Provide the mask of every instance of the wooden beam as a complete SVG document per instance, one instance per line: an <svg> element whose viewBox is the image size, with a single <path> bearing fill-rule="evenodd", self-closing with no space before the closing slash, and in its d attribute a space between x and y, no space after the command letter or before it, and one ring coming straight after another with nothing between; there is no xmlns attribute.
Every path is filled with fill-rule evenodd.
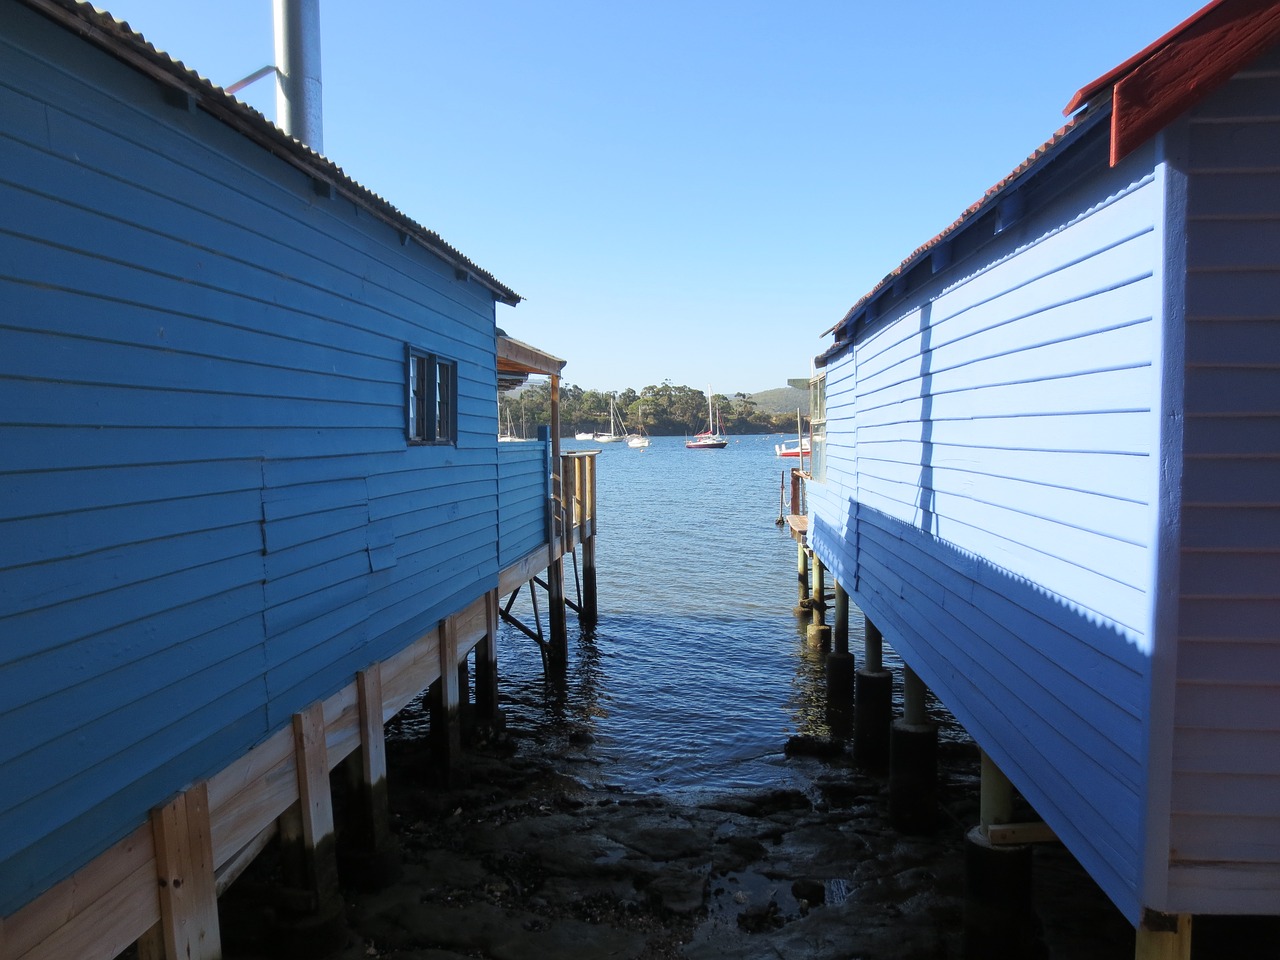
<svg viewBox="0 0 1280 960"><path fill-rule="evenodd" d="M214 872L207 785L201 782L165 806L152 811L151 819L155 848L156 872L159 890L161 940L166 960L221 960L222 954L217 909L216 882Z"/></svg>

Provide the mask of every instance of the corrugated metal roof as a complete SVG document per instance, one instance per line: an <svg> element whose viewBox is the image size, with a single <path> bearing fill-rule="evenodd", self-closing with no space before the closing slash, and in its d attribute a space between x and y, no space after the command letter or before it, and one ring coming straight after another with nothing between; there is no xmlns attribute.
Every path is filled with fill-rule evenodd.
<svg viewBox="0 0 1280 960"><path fill-rule="evenodd" d="M457 270L463 270L503 302L514 306L523 298L441 238L347 175L339 166L280 129L266 117L151 44L126 22L79 0L19 0L32 8L173 90L190 95L197 106L237 130L263 148L339 192L435 254Z"/></svg>

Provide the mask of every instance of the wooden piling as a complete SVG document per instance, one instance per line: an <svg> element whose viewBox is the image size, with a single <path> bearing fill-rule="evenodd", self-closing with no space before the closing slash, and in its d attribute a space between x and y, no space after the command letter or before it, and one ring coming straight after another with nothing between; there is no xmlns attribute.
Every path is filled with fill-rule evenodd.
<svg viewBox="0 0 1280 960"><path fill-rule="evenodd" d="M594 533L582 540L583 574L583 588L581 622L584 627L590 629L598 623L598 599L596 553L596 541Z"/></svg>
<svg viewBox="0 0 1280 960"><path fill-rule="evenodd" d="M1191 960L1192 918L1189 914L1165 914L1146 909L1136 931L1135 946L1135 960Z"/></svg>
<svg viewBox="0 0 1280 960"><path fill-rule="evenodd" d="M1032 848L1025 844L996 844L988 834L995 824L1008 822L1012 815L1012 784L984 752L981 759L980 824L966 834L963 956L968 960L1015 960L1036 955L1038 936L1032 891Z"/></svg>
<svg viewBox="0 0 1280 960"><path fill-rule="evenodd" d="M798 604L795 610L797 617L808 613L810 605L810 590L807 547L801 539L797 545L797 569L798 591Z"/></svg>
<svg viewBox="0 0 1280 960"><path fill-rule="evenodd" d="M856 762L861 766L872 769L883 769L889 762L892 715L892 674L883 668L882 635L871 619L865 619L864 666L856 672L855 683L854 754Z"/></svg>
<svg viewBox="0 0 1280 960"><path fill-rule="evenodd" d="M832 625L832 636L835 654L848 654L849 608L849 596L837 579L834 585L834 619Z"/></svg>
<svg viewBox="0 0 1280 960"><path fill-rule="evenodd" d="M811 645L824 650L830 647L831 629L825 622L825 566L815 553L812 566L813 590L810 603L811 613L811 622L808 627L807 634L808 641Z"/></svg>
<svg viewBox="0 0 1280 960"><path fill-rule="evenodd" d="M376 663L356 675L358 723L360 746L343 761L346 787L343 821L338 832L338 854L340 871L344 882L364 890L378 889L398 878L400 871L399 851L390 825L385 744L382 714L383 699L380 664Z"/></svg>
<svg viewBox="0 0 1280 960"><path fill-rule="evenodd" d="M459 691L457 665L457 627L452 617L446 617L438 627L439 678L429 688L430 734L433 762L438 774L448 783L456 783L461 757L461 736L459 710Z"/></svg>
<svg viewBox="0 0 1280 960"><path fill-rule="evenodd" d="M903 833L924 834L931 833L936 824L937 808L937 728L928 719L925 702L926 686L910 667L904 665L904 716L892 724L890 742L890 817L895 828Z"/></svg>
<svg viewBox="0 0 1280 960"><path fill-rule="evenodd" d="M152 811L151 820L154 840L161 921L139 944L140 955L160 960L221 960L222 953L211 837L207 783L201 782L165 805Z"/></svg>
<svg viewBox="0 0 1280 960"><path fill-rule="evenodd" d="M499 598L497 589L486 594L484 598L485 634L476 646L476 663L475 692L477 723L483 728L492 730L501 727L501 716L499 708L497 654L497 636L499 621Z"/></svg>

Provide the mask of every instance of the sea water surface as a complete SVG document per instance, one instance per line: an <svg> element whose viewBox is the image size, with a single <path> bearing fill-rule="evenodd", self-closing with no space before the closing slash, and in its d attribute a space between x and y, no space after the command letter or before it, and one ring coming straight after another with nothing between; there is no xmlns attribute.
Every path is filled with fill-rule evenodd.
<svg viewBox="0 0 1280 960"><path fill-rule="evenodd" d="M775 456L775 436L734 436L722 450L687 450L681 437L655 437L648 448L565 440L565 449L597 449L598 540L597 559L599 621L594 631L582 631L570 610L568 687L561 693L546 685L536 643L505 623L498 640L501 702L512 728L567 729L590 734L593 777L629 790L683 793L775 785L789 780L782 749L793 734L826 735L825 655L806 641L807 616L797 617L797 548L786 525L778 525L782 491L789 498L789 471L796 461ZM851 608L850 648L862 663L862 616ZM511 611L531 623L527 591L522 591ZM568 596L575 597L574 565L565 557ZM897 667L887 646L886 665Z"/></svg>

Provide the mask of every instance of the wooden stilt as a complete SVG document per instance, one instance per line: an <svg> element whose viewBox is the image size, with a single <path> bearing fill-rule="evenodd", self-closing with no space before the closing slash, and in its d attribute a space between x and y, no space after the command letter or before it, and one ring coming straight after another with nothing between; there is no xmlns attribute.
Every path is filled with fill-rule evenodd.
<svg viewBox="0 0 1280 960"><path fill-rule="evenodd" d="M892 724L890 746L890 812L895 828L906 833L928 834L934 829L937 815L937 728L928 719L926 707L926 687L912 669L904 664L904 717Z"/></svg>
<svg viewBox="0 0 1280 960"><path fill-rule="evenodd" d="M584 627L589 628L594 627L598 622L598 605L596 559L596 541L593 530L592 535L583 539L582 545L583 567L583 588L581 621Z"/></svg>
<svg viewBox="0 0 1280 960"><path fill-rule="evenodd" d="M348 791L342 828L339 832L339 864L345 881L366 890L380 888L395 879L400 871L398 852L390 824L385 746L383 723L383 701L380 664L375 664L357 675L360 748L348 756L344 764Z"/></svg>
<svg viewBox="0 0 1280 960"><path fill-rule="evenodd" d="M835 597L834 619L832 627L834 652L838 654L848 654L849 604L849 595L837 580L834 587Z"/></svg>
<svg viewBox="0 0 1280 960"><path fill-rule="evenodd" d="M438 772L451 782L457 769L461 756L461 734L459 720L459 692L457 662L457 632L455 620L450 616L439 624L439 679L432 684L429 695L431 722L431 739L433 759Z"/></svg>
<svg viewBox="0 0 1280 960"><path fill-rule="evenodd" d="M835 585L835 605L834 622L831 627L835 647L826 659L827 697L827 718L833 737L846 740L853 733L853 712L856 662L848 647L848 595L837 581Z"/></svg>
<svg viewBox="0 0 1280 960"><path fill-rule="evenodd" d="M485 595L485 634L476 647L476 663L475 692L477 720L481 726L492 728L500 725L497 659L497 635L499 620L499 594L494 590Z"/></svg>
<svg viewBox="0 0 1280 960"><path fill-rule="evenodd" d="M869 619L864 619L864 664L866 671L877 672L883 670L883 636L878 627Z"/></svg>
<svg viewBox="0 0 1280 960"><path fill-rule="evenodd" d="M1192 918L1189 914L1168 915L1147 909L1136 932L1135 947L1135 960L1191 960Z"/></svg>
<svg viewBox="0 0 1280 960"><path fill-rule="evenodd" d="M293 724L299 798L298 810L302 844L301 854L306 888L314 893L321 911L328 904L341 902L337 871L332 800L329 784L329 772L322 702L316 702L305 711L294 715Z"/></svg>
<svg viewBox="0 0 1280 960"><path fill-rule="evenodd" d="M928 723L926 704L926 686L914 671L908 666L904 665L903 672L904 696L904 719L906 723L913 725L922 725Z"/></svg>
<svg viewBox="0 0 1280 960"><path fill-rule="evenodd" d="M1034 911L1032 890L1033 872L1032 848L1027 844L994 843L990 834L995 824L1009 821L1012 815L1012 784L994 762L983 752L981 756L980 823L966 834L965 861L964 956L967 960L1016 960L1035 955L1039 937L1038 923Z"/></svg>
<svg viewBox="0 0 1280 960"><path fill-rule="evenodd" d="M832 629L825 623L825 567L820 558L814 555L812 566L813 592L810 603L811 609L811 622L806 633L809 643L822 649L829 648Z"/></svg>
<svg viewBox="0 0 1280 960"><path fill-rule="evenodd" d="M323 704L317 701L304 711L293 716L293 742L299 800L278 818L278 837L284 886L276 891L278 911L276 915L277 935L291 942L300 955L326 955L345 939L344 908L338 877L337 854Z"/></svg>
<svg viewBox="0 0 1280 960"><path fill-rule="evenodd" d="M471 674L468 655L462 655L458 658L457 669L457 678L459 694L458 709L461 738L463 743L473 742L475 730L475 721L471 697Z"/></svg>
<svg viewBox="0 0 1280 960"><path fill-rule="evenodd" d="M1013 784L983 750L980 755L981 768L980 785L980 804L979 813L980 827L989 834L991 825L1008 823L1012 820L1013 804Z"/></svg>
<svg viewBox="0 0 1280 960"><path fill-rule="evenodd" d="M868 618L865 622L864 666L857 670L855 679L854 753L857 764L872 769L882 769L889 763L892 716L892 675L883 668L882 634Z"/></svg>
<svg viewBox="0 0 1280 960"><path fill-rule="evenodd" d="M798 591L798 604L795 612L798 616L808 612L810 601L810 592L808 562L808 553L805 545L802 541L797 544L797 569Z"/></svg>
<svg viewBox="0 0 1280 960"><path fill-rule="evenodd" d="M153 957L162 956L167 960L219 960L222 954L210 827L207 785L201 782L165 806L152 811L151 819L154 838L161 918L157 932L147 936L139 947Z"/></svg>

